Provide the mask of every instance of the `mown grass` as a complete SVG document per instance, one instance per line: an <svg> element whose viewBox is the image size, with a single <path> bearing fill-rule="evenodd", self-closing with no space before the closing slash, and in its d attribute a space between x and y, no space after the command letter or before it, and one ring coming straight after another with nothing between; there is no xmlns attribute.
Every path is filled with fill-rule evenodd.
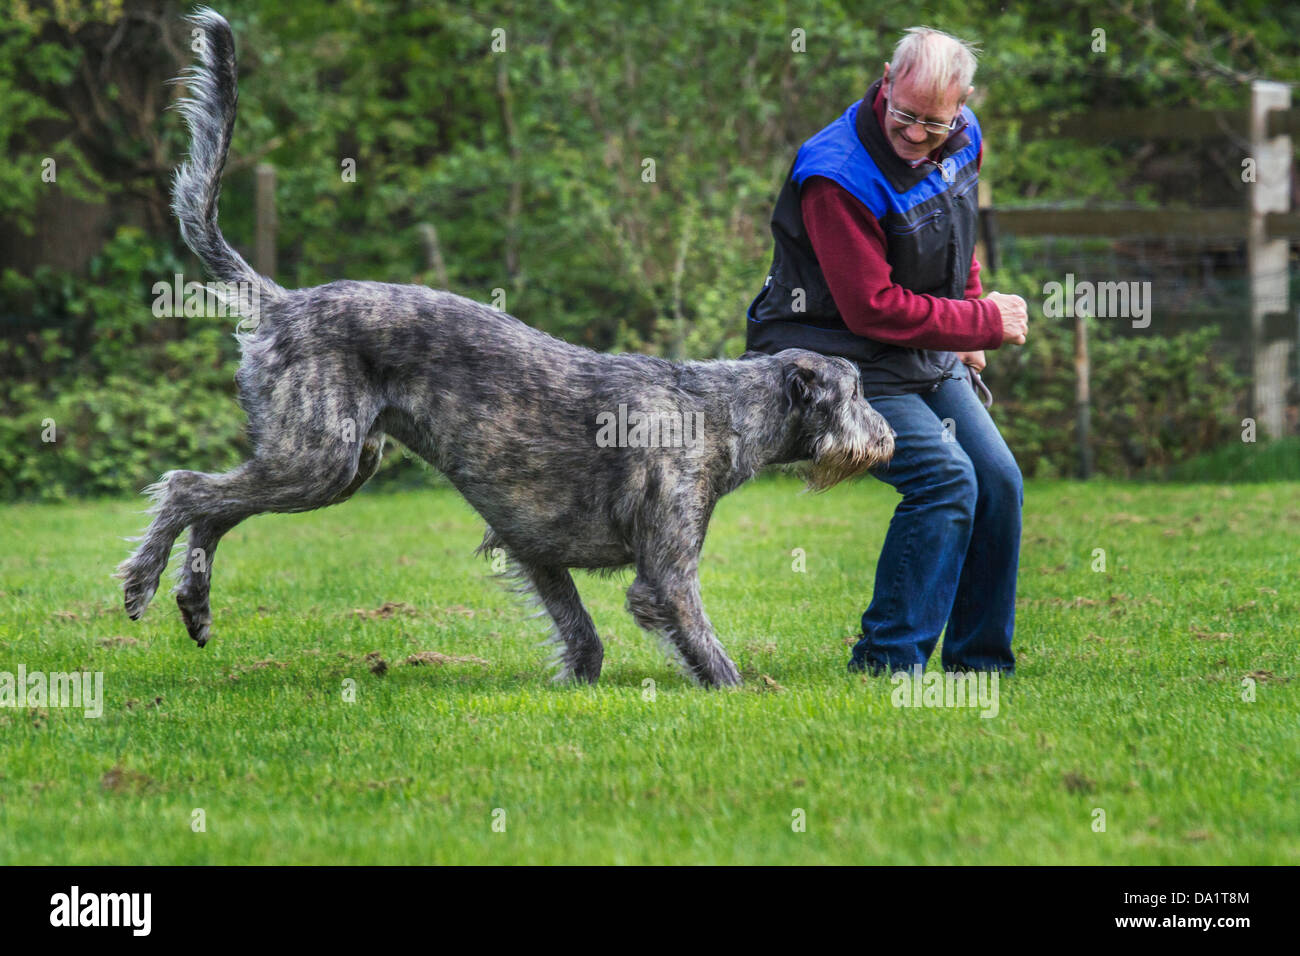
<svg viewBox="0 0 1300 956"><path fill-rule="evenodd" d="M214 641L194 649L165 593L137 625L124 617L110 572L144 522L139 501L8 507L0 511L0 669L103 671L106 713L96 721L64 708L0 709L0 863L1286 863L1300 850L1297 774L1298 485L1150 485L1029 481L1017 620L1018 675L1001 683L999 716L984 720L975 710L894 708L889 680L848 675L844 667L897 495L871 479L809 497L787 476L755 481L719 504L703 558L703 591L713 622L747 678L742 690L709 693L688 685L621 608L629 579L577 578L608 649L597 688L550 685L543 629L472 555L482 524L450 488L371 495L313 515L257 517L227 536L216 559ZM419 650L485 660L406 665ZM792 571L792 549L805 550L806 573ZM1105 549L1106 572L1093 571L1095 548ZM344 702L344 680L356 681L356 702ZM205 812L206 832L191 829L195 809ZM1094 832L1095 809L1106 811L1106 832ZM1250 674L1257 699L1242 700Z"/></svg>

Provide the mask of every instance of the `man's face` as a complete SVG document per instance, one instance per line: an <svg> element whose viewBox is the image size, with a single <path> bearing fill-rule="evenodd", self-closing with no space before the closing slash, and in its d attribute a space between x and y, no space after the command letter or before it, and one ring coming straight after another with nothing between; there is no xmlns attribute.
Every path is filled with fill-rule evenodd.
<svg viewBox="0 0 1300 956"><path fill-rule="evenodd" d="M929 132L921 124L907 126L888 110L893 109L925 121L945 125L951 124L958 115L965 98L972 91L973 86L964 91L954 83L941 96L916 88L911 81L911 76L894 79L890 74L890 66L885 64L884 82L887 105L885 117L885 133L892 147L901 158L909 162L920 160L943 143L950 132Z"/></svg>

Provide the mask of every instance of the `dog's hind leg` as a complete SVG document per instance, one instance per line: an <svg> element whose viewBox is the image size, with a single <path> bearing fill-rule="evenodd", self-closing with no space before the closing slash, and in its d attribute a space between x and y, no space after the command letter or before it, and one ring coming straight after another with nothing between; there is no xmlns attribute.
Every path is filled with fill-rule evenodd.
<svg viewBox="0 0 1300 956"><path fill-rule="evenodd" d="M193 519L195 502L190 502L191 488L219 480L223 477L188 471L173 471L165 474L159 481L144 490L155 502L150 510L154 517L133 554L119 565L115 575L123 580L125 610L131 619L139 619L155 594L176 538Z"/></svg>
<svg viewBox="0 0 1300 956"><path fill-rule="evenodd" d="M221 535L249 516L266 512L300 512L322 507L335 501L357 477L359 450L355 444L337 443L314 448L298 448L274 458L257 458L225 474L215 475L189 471L171 471L148 491L156 499L156 514L136 552L120 565L117 575L123 579L125 608L132 619L140 618L154 594L176 538L187 525L194 529L177 596L191 636L201 645L206 641L209 615L207 597L213 552Z"/></svg>
<svg viewBox="0 0 1300 956"><path fill-rule="evenodd" d="M562 681L571 679L594 684L600 675L604 650L592 620L585 608L569 571L563 567L520 564L520 569L529 581L555 625L554 643L562 644L555 659L562 666L553 680Z"/></svg>
<svg viewBox="0 0 1300 956"><path fill-rule="evenodd" d="M218 519L204 518L194 522L190 527L186 551L183 557L176 589L176 601L190 637L202 648L207 642L211 623L209 599L213 559L218 542L238 521L229 516Z"/></svg>
<svg viewBox="0 0 1300 956"><path fill-rule="evenodd" d="M337 504L347 500L376 473L381 464L386 435L380 431L372 430L362 447L356 475L350 483L330 504Z"/></svg>

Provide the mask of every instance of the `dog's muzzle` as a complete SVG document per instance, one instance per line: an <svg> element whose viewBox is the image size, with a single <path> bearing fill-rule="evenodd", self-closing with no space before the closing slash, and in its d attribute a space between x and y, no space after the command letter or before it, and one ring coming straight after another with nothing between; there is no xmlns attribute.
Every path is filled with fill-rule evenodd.
<svg viewBox="0 0 1300 956"><path fill-rule="evenodd" d="M893 455L896 434L885 419L864 401L858 400L841 409L834 419L834 427L816 439L813 444L812 464L807 473L807 486L814 491L822 491L890 460Z"/></svg>

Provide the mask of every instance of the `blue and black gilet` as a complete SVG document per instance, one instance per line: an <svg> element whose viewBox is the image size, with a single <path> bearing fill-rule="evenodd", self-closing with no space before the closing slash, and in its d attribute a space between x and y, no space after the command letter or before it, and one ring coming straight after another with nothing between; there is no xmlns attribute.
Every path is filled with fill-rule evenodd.
<svg viewBox="0 0 1300 956"><path fill-rule="evenodd" d="M910 291L948 298L963 298L974 249L978 208L977 184L981 129L969 107L961 110L966 127L948 138L939 154L939 162L913 167L895 154L871 108L880 85L879 79L859 102L802 145L780 194L770 223L776 245L769 277L747 312L747 349L770 354L792 347L848 358L860 366L866 395L918 392L933 388L960 368L955 352L895 346L857 335L846 326L834 301L807 234L801 213L800 190L810 176L829 178L860 200L879 222L887 240L886 258L892 269L892 281Z"/></svg>

